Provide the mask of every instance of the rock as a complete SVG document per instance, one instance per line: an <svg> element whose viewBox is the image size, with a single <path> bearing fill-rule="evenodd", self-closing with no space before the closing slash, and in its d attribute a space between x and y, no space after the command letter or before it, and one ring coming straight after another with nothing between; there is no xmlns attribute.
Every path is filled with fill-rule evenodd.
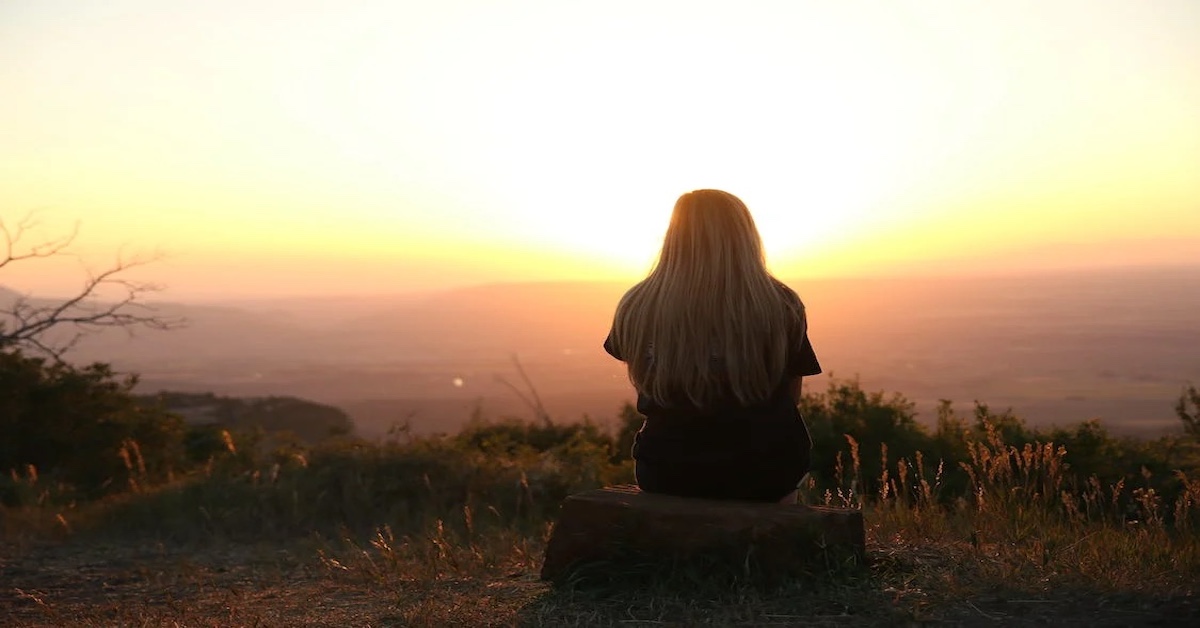
<svg viewBox="0 0 1200 628"><path fill-rule="evenodd" d="M650 563L678 565L685 562L703 564L707 570L719 565L750 575L784 576L816 573L844 565L862 565L865 552L865 535L862 511L800 505L711 500L677 497L641 492L636 486L618 485L576 494L566 498L546 548L541 579L560 582L584 567L601 565L606 569L615 569L620 565L642 569Z"/></svg>

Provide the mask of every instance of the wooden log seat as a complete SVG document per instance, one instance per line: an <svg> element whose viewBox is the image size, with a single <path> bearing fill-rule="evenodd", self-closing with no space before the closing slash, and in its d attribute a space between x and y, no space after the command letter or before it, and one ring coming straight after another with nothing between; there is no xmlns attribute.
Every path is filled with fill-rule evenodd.
<svg viewBox="0 0 1200 628"><path fill-rule="evenodd" d="M541 579L559 583L586 565L648 565L702 559L706 565L727 564L735 570L749 570L776 575L814 574L842 564L862 565L866 546L862 511L800 505L708 500L677 497L643 492L633 485L617 485L570 495L564 503L547 545L541 573Z"/></svg>

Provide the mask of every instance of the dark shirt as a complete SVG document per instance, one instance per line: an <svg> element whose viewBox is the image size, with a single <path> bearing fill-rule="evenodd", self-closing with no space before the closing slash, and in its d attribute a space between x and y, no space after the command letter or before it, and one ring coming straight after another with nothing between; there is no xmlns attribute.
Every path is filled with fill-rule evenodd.
<svg viewBox="0 0 1200 628"><path fill-rule="evenodd" d="M777 501L795 489L810 465L811 440L793 396L793 383L797 377L820 374L821 368L808 337L806 326L802 325L804 332L801 338L790 338L786 368L772 394L761 402L745 405L733 400L721 400L702 410L686 402L663 406L643 394L638 393L637 410L646 418L632 448L638 482L643 490L695 497L765 501ZM611 330L604 344L607 353L618 359L623 359L613 347Z"/></svg>

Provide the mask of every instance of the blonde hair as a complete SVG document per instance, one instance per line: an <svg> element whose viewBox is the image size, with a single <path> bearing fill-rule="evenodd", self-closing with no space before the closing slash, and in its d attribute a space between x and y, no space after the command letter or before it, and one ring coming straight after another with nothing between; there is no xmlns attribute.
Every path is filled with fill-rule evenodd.
<svg viewBox="0 0 1200 628"><path fill-rule="evenodd" d="M761 239L749 210L738 197L720 190L699 190L683 194L676 202L658 261L648 276L622 296L613 319L613 347L628 365L629 378L638 392L665 406L685 400L701 409L730 394L743 405L766 399L780 385L787 363L789 339L797 343L804 331L804 308L798 297L768 272Z"/></svg>

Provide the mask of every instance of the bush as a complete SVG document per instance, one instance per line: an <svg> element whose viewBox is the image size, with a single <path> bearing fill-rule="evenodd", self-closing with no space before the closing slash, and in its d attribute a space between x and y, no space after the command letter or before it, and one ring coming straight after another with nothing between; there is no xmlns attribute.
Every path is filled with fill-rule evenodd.
<svg viewBox="0 0 1200 628"><path fill-rule="evenodd" d="M32 470L46 482L65 484L85 498L127 489L132 483L160 481L181 470L184 424L178 417L139 405L131 393L136 377L119 378L107 364L93 364L82 368L24 356L18 351L0 352L0 434L0 471ZM10 502L16 498L10 491L3 499Z"/></svg>
<svg viewBox="0 0 1200 628"><path fill-rule="evenodd" d="M858 491L870 493L878 491L878 480L886 463L886 456L911 455L919 449L929 450L931 441L923 426L917 422L913 403L897 393L886 397L883 392L866 393L857 380L841 381L831 381L825 392L804 394L799 407L808 425L813 442L812 475L820 482L832 482L839 468L850 468L852 457L860 472Z"/></svg>

